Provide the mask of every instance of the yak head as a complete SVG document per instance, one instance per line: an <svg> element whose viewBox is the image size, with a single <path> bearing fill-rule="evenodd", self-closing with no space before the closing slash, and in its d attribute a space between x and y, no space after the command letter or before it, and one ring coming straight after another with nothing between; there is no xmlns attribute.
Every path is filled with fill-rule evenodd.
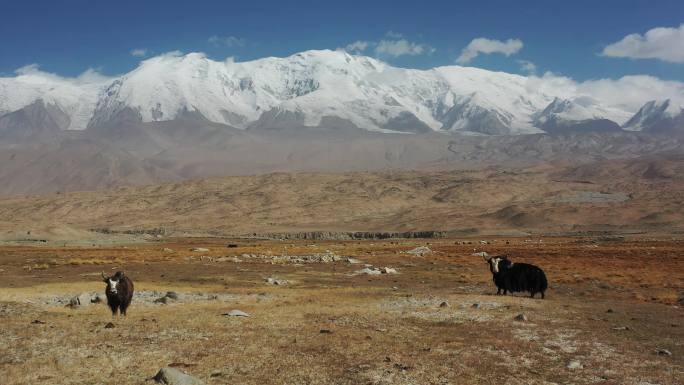
<svg viewBox="0 0 684 385"><path fill-rule="evenodd" d="M102 277L103 281L107 284L106 291L107 293L116 294L117 294L117 287L118 285L125 276L123 272L119 271L114 275L109 277L104 274L104 272L102 272Z"/></svg>
<svg viewBox="0 0 684 385"><path fill-rule="evenodd" d="M491 274L498 274L502 270L506 269L513 264L509 261L507 256L495 256L487 258L487 257L483 255L483 258L490 268Z"/></svg>

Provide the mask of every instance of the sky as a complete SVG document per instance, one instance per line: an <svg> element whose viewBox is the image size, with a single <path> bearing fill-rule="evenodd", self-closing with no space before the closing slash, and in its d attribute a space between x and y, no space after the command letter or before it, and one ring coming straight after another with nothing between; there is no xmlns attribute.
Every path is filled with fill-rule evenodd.
<svg viewBox="0 0 684 385"><path fill-rule="evenodd" d="M549 72L582 81L645 74L668 80L684 81L684 1L636 1L628 0L576 1L334 1L181 1L95 1L91 0L31 1L0 0L0 76L13 76L18 68L35 64L44 71L66 76L76 76L91 68L106 75L118 75L134 69L142 59L171 51L204 52L211 58L221 60L230 57L242 61L271 56L284 56L310 49L345 49L351 52L375 57L396 66L422 69L457 64L522 74L543 74Z"/></svg>

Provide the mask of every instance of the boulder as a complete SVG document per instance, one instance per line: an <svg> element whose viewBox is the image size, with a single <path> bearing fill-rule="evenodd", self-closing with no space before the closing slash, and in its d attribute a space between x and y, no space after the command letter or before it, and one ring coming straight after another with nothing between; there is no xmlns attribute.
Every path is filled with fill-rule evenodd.
<svg viewBox="0 0 684 385"><path fill-rule="evenodd" d="M288 281L274 278L272 277L270 277L264 280L271 285L276 285L278 286L285 285L289 282Z"/></svg>
<svg viewBox="0 0 684 385"><path fill-rule="evenodd" d="M406 253L415 255L416 256L422 256L426 254L432 253L432 251L429 247L425 246L420 246L413 249L406 252Z"/></svg>
<svg viewBox="0 0 684 385"><path fill-rule="evenodd" d="M251 316L247 313L237 309L235 309L225 313L221 314L225 316L236 317L247 317Z"/></svg>
<svg viewBox="0 0 684 385"><path fill-rule="evenodd" d="M154 381L161 384L170 385L204 385L204 382L177 369L169 367L161 368L158 373L153 377Z"/></svg>

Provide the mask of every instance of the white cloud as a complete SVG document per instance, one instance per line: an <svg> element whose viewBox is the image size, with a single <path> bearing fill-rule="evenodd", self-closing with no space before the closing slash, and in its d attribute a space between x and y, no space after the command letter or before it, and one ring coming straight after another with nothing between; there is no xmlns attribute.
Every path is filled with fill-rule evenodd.
<svg viewBox="0 0 684 385"><path fill-rule="evenodd" d="M413 55L411 56L434 53L435 49L429 46L412 42L405 39L401 39L397 40L382 40L378 42L375 48L375 53L379 55L386 55L396 57L406 55Z"/></svg>
<svg viewBox="0 0 684 385"><path fill-rule="evenodd" d="M75 77L68 77L41 70L39 64L33 63L21 67L15 70L14 72L17 77L32 77L46 79L56 82L58 81L71 83L75 85L102 83L109 81L115 77L112 77L101 74L97 69L89 68L79 75Z"/></svg>
<svg viewBox="0 0 684 385"><path fill-rule="evenodd" d="M137 48L130 51L130 55L134 56L135 57L143 57L147 55L148 50L143 48Z"/></svg>
<svg viewBox="0 0 684 385"><path fill-rule="evenodd" d="M337 49L356 54L361 54L373 48L374 53L379 56L390 56L395 57L407 55L412 56L426 54L432 54L436 50L429 45L412 42L404 38L402 34L393 31L389 31L384 34L386 38L379 41L363 41L359 40L349 44L342 48Z"/></svg>
<svg viewBox="0 0 684 385"><path fill-rule="evenodd" d="M678 63L684 63L684 23L677 28L670 28L664 27L654 28L641 35L636 33L625 36L622 40L607 46L602 50L602 55L612 57L621 57L635 59L658 59L669 62Z"/></svg>
<svg viewBox="0 0 684 385"><path fill-rule="evenodd" d="M537 67L533 62L526 60L517 60L517 62L520 66L521 69L525 72L532 75L536 73Z"/></svg>
<svg viewBox="0 0 684 385"><path fill-rule="evenodd" d="M500 53L506 56L509 56L518 52L523 46L523 42L518 39L509 39L505 41L496 40L484 38L475 38L462 51L460 56L455 60L459 64L467 64L480 54L485 54Z"/></svg>
<svg viewBox="0 0 684 385"><path fill-rule="evenodd" d="M349 44L343 48L346 51L352 53L357 53L357 54L361 53L367 49L372 43L371 43L367 41L356 41L354 42Z"/></svg>
<svg viewBox="0 0 684 385"><path fill-rule="evenodd" d="M660 79L649 75L634 75L626 76L616 79L598 79L579 82L567 77L548 72L541 76L529 76L526 85L530 92L540 92L567 97L589 96L610 105L622 108L626 111L635 112L646 102L652 100L658 100L671 99L675 104L684 105L684 82Z"/></svg>
<svg viewBox="0 0 684 385"><path fill-rule="evenodd" d="M241 47L245 45L246 41L245 39L233 36L220 36L214 35L209 38L208 41L211 44L216 46L237 47Z"/></svg>

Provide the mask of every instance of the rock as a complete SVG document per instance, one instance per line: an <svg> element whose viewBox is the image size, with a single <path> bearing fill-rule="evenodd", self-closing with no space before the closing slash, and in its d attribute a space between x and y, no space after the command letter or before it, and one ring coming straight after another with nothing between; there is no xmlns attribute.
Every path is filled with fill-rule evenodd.
<svg viewBox="0 0 684 385"><path fill-rule="evenodd" d="M613 313L614 312L613 309L609 308L610 309L607 309L606 313Z"/></svg>
<svg viewBox="0 0 684 385"><path fill-rule="evenodd" d="M619 326L621 327L616 327L612 328L612 330L619 331L624 331L631 330L629 327L625 326Z"/></svg>
<svg viewBox="0 0 684 385"><path fill-rule="evenodd" d="M236 244L228 244L227 247L230 248L236 248L239 246Z"/></svg>
<svg viewBox="0 0 684 385"><path fill-rule="evenodd" d="M174 250L169 248L163 248L163 251L169 253L175 252L174 251Z"/></svg>
<svg viewBox="0 0 684 385"><path fill-rule="evenodd" d="M175 300L179 299L178 298L178 294L176 292L172 291L168 291L165 295L165 297Z"/></svg>
<svg viewBox="0 0 684 385"><path fill-rule="evenodd" d="M326 329L320 329L320 333L323 334L332 334L333 332L332 330Z"/></svg>
<svg viewBox="0 0 684 385"><path fill-rule="evenodd" d="M567 362L566 368L572 370L579 369L583 369L583 366L580 361L574 360Z"/></svg>
<svg viewBox="0 0 684 385"><path fill-rule="evenodd" d="M75 296L70 299L68 304L65 306L72 308L78 307L81 305L80 298L77 296Z"/></svg>
<svg viewBox="0 0 684 385"><path fill-rule="evenodd" d="M101 297L98 295L97 295L91 299L90 302L94 304L97 304L102 302L103 301Z"/></svg>
<svg viewBox="0 0 684 385"><path fill-rule="evenodd" d="M489 244L489 242L485 240L480 240L480 241L479 243L483 245Z"/></svg>
<svg viewBox="0 0 684 385"><path fill-rule="evenodd" d="M387 267L382 267L384 268L380 268L380 272L383 274L396 274L398 273L396 269Z"/></svg>
<svg viewBox="0 0 684 385"><path fill-rule="evenodd" d="M477 256L486 258L490 256L489 255L487 252L477 252L470 255L473 256Z"/></svg>
<svg viewBox="0 0 684 385"><path fill-rule="evenodd" d="M432 253L431 249L425 246L420 246L413 249L406 252L406 253L415 255L416 256L422 256L426 254Z"/></svg>
<svg viewBox="0 0 684 385"><path fill-rule="evenodd" d="M347 259L347 263L354 264L359 264L363 262L359 260L351 257L348 257Z"/></svg>
<svg viewBox="0 0 684 385"><path fill-rule="evenodd" d="M194 377L184 373L176 368L166 367L159 370L159 372L152 378L158 383L168 385L205 385L202 381Z"/></svg>
<svg viewBox="0 0 684 385"><path fill-rule="evenodd" d="M516 321L521 322L528 322L528 318L523 314L521 313L514 317L515 322Z"/></svg>
<svg viewBox="0 0 684 385"><path fill-rule="evenodd" d="M110 329L115 328L115 325L111 322L107 322L109 323L105 324L104 328L106 329Z"/></svg>
<svg viewBox="0 0 684 385"><path fill-rule="evenodd" d="M478 303L473 303L471 307L475 309L478 309L482 306ZM523 316L524 318L524 315Z"/></svg>
<svg viewBox="0 0 684 385"><path fill-rule="evenodd" d="M65 306L72 308L74 308L82 306L87 306L94 302L93 302L91 297L90 294L86 293L82 293L80 294L75 296L69 299L69 303Z"/></svg>
<svg viewBox="0 0 684 385"><path fill-rule="evenodd" d="M31 320L31 324L46 324L46 322L41 320L36 319L32 321Z"/></svg>
<svg viewBox="0 0 684 385"><path fill-rule="evenodd" d="M264 280L271 285L279 285L277 286L284 285L285 285L289 282L285 280L282 280L278 279L270 277Z"/></svg>
<svg viewBox="0 0 684 385"><path fill-rule="evenodd" d="M240 310L235 309L225 313L221 314L225 316L238 317L247 317L251 316L247 313Z"/></svg>
<svg viewBox="0 0 684 385"><path fill-rule="evenodd" d="M373 268L369 268L367 267L365 268L357 271L354 273L359 274L376 275L380 275L381 273L379 269Z"/></svg>
<svg viewBox="0 0 684 385"><path fill-rule="evenodd" d="M444 301L442 302L441 302L439 306L440 308L444 308L449 307L449 306L448 302Z"/></svg>
<svg viewBox="0 0 684 385"><path fill-rule="evenodd" d="M665 356L672 356L672 354L669 350L661 348L656 349L656 351L657 355Z"/></svg>
<svg viewBox="0 0 684 385"><path fill-rule="evenodd" d="M198 248L192 248L191 251L196 252L207 252L210 250L206 248L196 247Z"/></svg>

